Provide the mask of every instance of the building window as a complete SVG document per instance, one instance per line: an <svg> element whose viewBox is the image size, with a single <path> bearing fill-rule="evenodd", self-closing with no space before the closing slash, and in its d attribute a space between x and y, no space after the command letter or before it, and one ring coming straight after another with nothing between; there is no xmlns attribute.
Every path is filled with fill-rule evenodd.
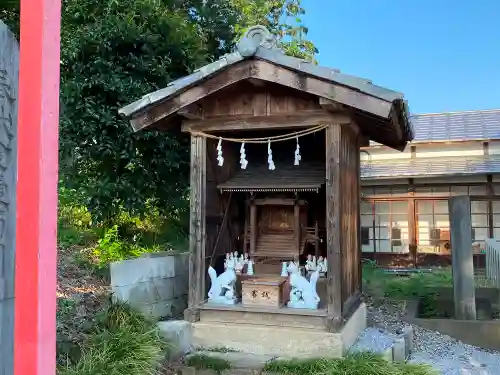
<svg viewBox="0 0 500 375"><path fill-rule="evenodd" d="M400 253L409 251L408 210L408 203L404 201L379 202L381 201L370 202L364 201L361 208L361 225L367 232L367 241L363 241L362 248L364 252L395 252Z"/></svg>
<svg viewBox="0 0 500 375"><path fill-rule="evenodd" d="M488 201L471 201L471 212L472 234L473 248L474 252L480 253L484 251L485 240L489 237L488 232L489 232L488 213Z"/></svg>
<svg viewBox="0 0 500 375"><path fill-rule="evenodd" d="M492 204L493 216L493 238L498 239L500 239L500 200L493 200Z"/></svg>
<svg viewBox="0 0 500 375"><path fill-rule="evenodd" d="M370 245L370 228L368 227L361 227L361 241L362 245Z"/></svg>
<svg viewBox="0 0 500 375"><path fill-rule="evenodd" d="M448 200L416 200L417 228L417 251L423 253L445 253L449 251L450 247L450 232L449 227L448 204Z"/></svg>

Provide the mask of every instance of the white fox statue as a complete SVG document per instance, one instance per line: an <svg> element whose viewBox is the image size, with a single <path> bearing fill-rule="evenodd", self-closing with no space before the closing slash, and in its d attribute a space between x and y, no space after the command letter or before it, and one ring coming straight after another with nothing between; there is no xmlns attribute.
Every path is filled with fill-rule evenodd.
<svg viewBox="0 0 500 375"><path fill-rule="evenodd" d="M217 274L215 270L212 266L209 267L208 272L211 281L211 285L210 289L208 293L208 301L213 303L222 304L234 304L238 301L235 295L235 284L236 280L235 265L233 260L228 262L226 271L225 271L217 277Z"/></svg>
<svg viewBox="0 0 500 375"><path fill-rule="evenodd" d="M291 287L290 296L290 300L287 305L291 308L314 309L318 309L320 299L316 290L316 284L319 277L319 271L317 270L311 273L310 282L300 274L299 269L296 263L290 262L287 269L290 274L289 280Z"/></svg>

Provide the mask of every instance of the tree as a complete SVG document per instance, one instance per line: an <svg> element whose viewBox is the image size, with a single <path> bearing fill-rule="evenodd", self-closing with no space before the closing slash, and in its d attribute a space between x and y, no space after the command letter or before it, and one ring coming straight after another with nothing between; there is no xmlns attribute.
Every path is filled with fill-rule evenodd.
<svg viewBox="0 0 500 375"><path fill-rule="evenodd" d="M235 32L240 35L250 26L260 24L267 27L278 39L286 54L297 57L313 61L315 55L319 52L312 42L307 39L308 28L304 26L301 16L305 14L305 10L301 5L301 0L231 0L234 8L239 10L235 27Z"/></svg>
<svg viewBox="0 0 500 375"><path fill-rule="evenodd" d="M187 138L181 134L149 132L133 133L127 123L118 116L118 109L148 93L166 86L170 82L217 58L231 50L236 39L251 25L264 24L282 41L287 53L312 60L317 51L312 43L306 40L307 29L303 26L300 17L304 12L299 0L187 0L63 0L61 32L61 87L60 172L63 185L79 191L86 201L81 202L104 220L125 209L133 213L145 212L151 203L167 213L186 207L189 152ZM3 3L0 12L7 14L11 25L16 21L17 8L3 8Z"/></svg>

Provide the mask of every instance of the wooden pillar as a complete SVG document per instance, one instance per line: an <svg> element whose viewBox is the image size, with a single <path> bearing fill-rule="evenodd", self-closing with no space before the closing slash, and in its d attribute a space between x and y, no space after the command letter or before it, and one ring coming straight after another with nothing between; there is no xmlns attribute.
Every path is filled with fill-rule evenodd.
<svg viewBox="0 0 500 375"><path fill-rule="evenodd" d="M327 273L327 301L328 325L330 330L335 330L340 324L342 316L341 273L342 274L341 254L340 201L339 197L341 193L339 190L340 184L340 158L339 147L341 131L341 126L337 124L329 125L325 130L326 150L326 217Z"/></svg>
<svg viewBox="0 0 500 375"><path fill-rule="evenodd" d="M296 260L297 262L300 255L301 228L300 227L300 205L298 200L296 200L294 204L294 234L296 250L297 259Z"/></svg>
<svg viewBox="0 0 500 375"><path fill-rule="evenodd" d="M476 320L474 272L472 246L471 204L469 196L457 196L449 198L449 209L451 236L452 256L452 266L454 297L455 319L464 320Z"/></svg>
<svg viewBox="0 0 500 375"><path fill-rule="evenodd" d="M15 294L15 322L14 375L54 375L56 371L56 324L57 214L58 153L60 39L60 22L61 0L21 0L20 31L21 36L18 111L18 141L17 200ZM0 363L0 373L4 373L5 363ZM15 189L15 185L8 188Z"/></svg>
<svg viewBox="0 0 500 375"><path fill-rule="evenodd" d="M206 138L201 136L191 135L191 154L190 177L190 230L189 245L190 251L189 274L189 297L188 308L185 312L185 319L192 322L199 320L199 311L198 307L205 299L205 277L207 272L205 262L206 232Z"/></svg>
<svg viewBox="0 0 500 375"><path fill-rule="evenodd" d="M253 199L250 202L250 254L254 255L255 253L256 247L256 243L257 229L256 231L257 223L257 214L256 210L257 208L255 203Z"/></svg>

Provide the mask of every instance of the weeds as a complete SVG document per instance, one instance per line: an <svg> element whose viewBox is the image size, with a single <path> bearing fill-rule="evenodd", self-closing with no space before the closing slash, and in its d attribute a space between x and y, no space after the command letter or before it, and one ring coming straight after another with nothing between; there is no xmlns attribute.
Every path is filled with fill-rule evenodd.
<svg viewBox="0 0 500 375"><path fill-rule="evenodd" d="M217 373L217 374L221 374L223 371L231 369L231 363L224 359L213 356L199 354L195 354L189 357L188 357L186 361L186 366L193 367L198 370L211 370Z"/></svg>
<svg viewBox="0 0 500 375"><path fill-rule="evenodd" d="M154 323L144 318L130 309L127 305L122 304L110 303L101 313L96 316L95 325L85 341L81 345L78 359L67 357L65 363L58 368L58 375L157 375L165 352L168 348L167 344L161 337Z"/></svg>
<svg viewBox="0 0 500 375"><path fill-rule="evenodd" d="M395 363L386 361L379 355L368 353L355 353L347 356L341 359L319 359L286 361L282 360L272 361L266 364L264 371L272 373L287 375L345 375L349 374L364 375L436 375L439 373L428 366L403 363Z"/></svg>
<svg viewBox="0 0 500 375"><path fill-rule="evenodd" d="M451 268L434 269L432 272L410 274L406 276L400 276L386 273L373 262L365 262L363 269L363 289L371 295L376 297L389 298L395 300L406 300L421 297L435 297L435 288L451 288L453 285L453 280ZM480 277L476 277L476 285L480 287L489 285L488 281Z"/></svg>

